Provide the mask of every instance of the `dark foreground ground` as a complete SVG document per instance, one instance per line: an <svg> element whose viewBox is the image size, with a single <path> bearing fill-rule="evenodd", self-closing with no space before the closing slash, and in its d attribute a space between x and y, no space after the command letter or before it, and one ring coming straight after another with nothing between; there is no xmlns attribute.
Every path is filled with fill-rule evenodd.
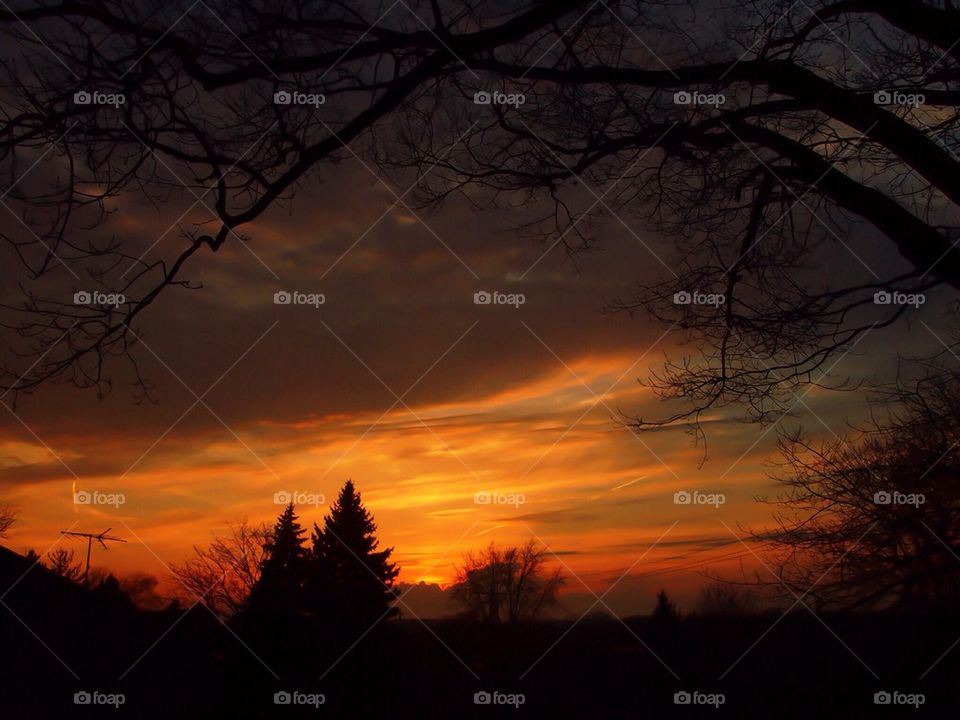
<svg viewBox="0 0 960 720"><path fill-rule="evenodd" d="M284 718L470 718L474 717L613 718L713 717L764 718L956 717L960 706L960 645L947 652L960 637L960 616L898 615L822 616L822 622L801 609L778 621L779 614L655 623L648 618L598 620L489 628L449 621L386 620L354 645L360 634L300 627L292 631L261 628L241 640L204 610L140 613L114 599L99 597L40 573L31 573L4 596L0 608L0 718L134 717L139 718ZM475 705L474 693L485 692L524 696L521 705ZM675 705L674 694L698 692L697 701L725 699L722 705ZM276 705L277 692L302 693L295 699L323 705ZM875 705L877 692L890 692L894 705ZM91 693L91 705L75 705L74 693ZM911 696L922 692L923 706L903 705ZM4 593L17 578L0 577ZM123 705L101 704L122 693Z"/></svg>

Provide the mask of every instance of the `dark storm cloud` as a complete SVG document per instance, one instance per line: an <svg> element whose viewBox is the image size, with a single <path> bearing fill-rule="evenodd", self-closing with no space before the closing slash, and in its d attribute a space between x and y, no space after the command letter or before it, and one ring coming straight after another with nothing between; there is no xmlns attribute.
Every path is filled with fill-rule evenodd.
<svg viewBox="0 0 960 720"><path fill-rule="evenodd" d="M227 424L245 426L263 417L280 420L386 408L400 396L449 349L449 353L403 400L410 405L472 400L564 370L558 358L569 364L586 355L644 352L660 330L621 316L600 315L603 304L624 291L652 264L648 252L631 238L612 235L608 242L617 252L598 252L582 258L576 267L556 248L536 263L548 248L504 230L526 217L518 211L480 214L455 206L435 214L417 212L430 229L397 207L368 232L370 225L394 200L380 187L367 184L362 167L346 167L321 187L308 189L294 201L291 213L279 208L263 221L242 231L250 240L246 248L236 240L187 268L187 277L204 285L200 291L170 289L149 310L141 326L143 345L136 353L160 403L133 407L130 375L123 363L113 360L114 391L103 403L92 403L65 387L28 398L21 405L25 418L41 419L48 427L75 427L74 413L79 409L86 421L105 428L118 421L128 431L157 435L196 400L180 381L200 396L216 383L204 400ZM121 208L137 247L148 247L166 225L145 209ZM525 294L526 302L520 309L474 305L473 294L483 289ZM318 308L273 305L273 293L283 289L325 294L326 303ZM219 421L200 404L181 421L181 427L194 433L218 428ZM149 252L149 259L178 250L180 241L171 233Z"/></svg>
<svg viewBox="0 0 960 720"><path fill-rule="evenodd" d="M655 497L625 497L612 499L598 500L590 503L588 512L582 505L549 511L532 513L516 516L505 516L497 520L507 522L511 521L529 523L557 524L567 526L585 523L589 523L606 516L608 511L614 508L622 508L647 504L655 501Z"/></svg>
<svg viewBox="0 0 960 720"><path fill-rule="evenodd" d="M139 470L174 462L182 454L242 435L261 459L325 440L330 418L368 414L371 421L397 402L394 392L411 408L471 403L554 376L575 383L567 368L583 358L618 358L623 372L666 330L642 318L601 314L604 304L664 269L651 253L614 220L597 226L598 250L570 259L558 249L519 236L508 228L529 219L531 211L512 210L473 212L459 202L434 213L416 211L428 228L401 206L388 211L396 199L356 163L346 163L298 195L287 208L276 208L256 224L240 230L247 243L232 238L219 252L197 255L185 276L204 286L200 290L168 289L147 312L137 330L143 341L135 353L152 386L153 400L136 403L133 379L125 362L112 358L113 392L100 402L94 393L60 385L20 399L19 416L56 453L72 447L92 448L116 437L124 460L115 466L91 469L123 474L142 453ZM140 202L120 206L107 229L132 242L134 254L147 250L185 208L175 203L161 212ZM721 413L703 420L714 440L714 452L729 464L746 448L755 430L729 423L734 414ZM567 427L574 418L552 418L549 409L540 408L522 418L482 417L485 423L525 422L525 432L547 432ZM318 308L275 305L272 298L279 289L325 294L326 302ZM473 296L479 289L526 295L521 308L474 305ZM676 335L668 335L623 381L644 376L672 350ZM828 413L806 398L833 428L861 399L848 396L832 399ZM0 431L4 439L35 441L16 419L0 408ZM174 229L146 254L147 259L169 258L183 246ZM650 416L663 412L648 395L609 409ZM312 437L278 442L278 426L316 422ZM471 424L472 414L463 411L433 421L447 427ZM34 468L20 477L56 478L58 464ZM643 240L668 261L669 244L644 234ZM560 515L531 516L531 522L558 523ZM376 433L404 428L392 417ZM848 241L855 251L868 240L856 233ZM419 432L419 421L409 413L402 422ZM589 524L591 514L581 510L573 519ZM182 222L206 219L202 208ZM842 260L856 263L841 247ZM671 429L684 448L688 441ZM64 294L77 284L66 281Z"/></svg>

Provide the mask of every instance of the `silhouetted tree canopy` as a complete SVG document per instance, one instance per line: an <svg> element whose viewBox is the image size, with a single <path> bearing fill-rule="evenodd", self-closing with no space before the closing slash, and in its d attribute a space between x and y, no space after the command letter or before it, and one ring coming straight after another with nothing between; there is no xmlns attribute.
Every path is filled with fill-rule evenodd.
<svg viewBox="0 0 960 720"><path fill-rule="evenodd" d="M836 437L814 444L800 432L784 433L780 442L785 468L779 477L788 490L770 501L778 508L776 532L755 534L756 539L768 545L769 572L760 571L760 583L780 592L789 603L801 596L808 605L829 608L920 607L955 607L960 597L960 412L960 370L933 364L918 378L903 381L876 400L876 415L872 424L852 437Z"/></svg>
<svg viewBox="0 0 960 720"><path fill-rule="evenodd" d="M194 257L230 243L257 243L239 234L273 205L287 202L324 165L357 155L372 168L421 176L415 202L427 207L459 194L481 209L492 203L527 207L522 229L575 253L594 244L591 222L601 216L653 249L652 232L666 239L673 250L659 259L664 280L646 283L613 304L616 309L647 312L682 331L693 353L668 363L653 386L666 398L684 398L685 409L657 421L636 418L638 426L698 418L705 410L739 402L751 420L768 420L789 409L795 388L811 383L834 384L826 373L870 331L893 324L910 311L907 305L874 305L873 294L884 289L918 292L960 287L956 213L959 196L957 148L960 15L953 4L921 0L709 3L643 2L421 0L385 9L381 3L209 2L192 11L189 3L28 2L0 10L0 30L12 41L0 79L0 171L8 176L10 223L1 234L17 257L26 303L6 306L3 323L22 337L18 355L6 359L0 387L23 392L55 379L108 390L112 355L130 355L151 304L171 288L198 288L188 275ZM176 252L146 257L117 237L87 231L140 197L162 202L175 195L209 210L209 231L181 230ZM42 281L49 274L126 296L119 307L76 306ZM326 96L317 108L273 103L274 93L293 88ZM674 293L699 290L725 294L723 307L673 303ZM474 104L474 93L494 90L526 97L522 105ZM95 91L124 94L123 105L77 104L74 94ZM854 235L871 239L869 249L852 251ZM46 182L21 181L24 169Z"/></svg>
<svg viewBox="0 0 960 720"><path fill-rule="evenodd" d="M11 505L0 503L0 537L6 537L9 530L12 527L16 520L16 512Z"/></svg>
<svg viewBox="0 0 960 720"><path fill-rule="evenodd" d="M264 524L252 524L245 520L229 524L225 533L217 535L207 547L194 546L193 555L182 563L171 565L172 575L192 596L190 600L200 598L217 614L223 616L233 616L242 609L260 576L270 538L270 529Z"/></svg>
<svg viewBox="0 0 960 720"><path fill-rule="evenodd" d="M761 606L759 595L751 588L728 582L714 581L702 587L696 606L696 612L702 617L722 617L746 614L757 611Z"/></svg>
<svg viewBox="0 0 960 720"><path fill-rule="evenodd" d="M565 582L560 567L549 571L546 567L546 549L532 539L522 547L498 548L493 542L482 552L465 554L462 564L457 570L456 583L453 588L452 598L462 609L466 616L478 621L494 623L527 621L541 618L557 604L557 594Z"/></svg>
<svg viewBox="0 0 960 720"><path fill-rule="evenodd" d="M84 572L83 565L75 559L75 551L64 548L58 548L47 553L47 559L45 566L54 573L74 582L78 582L82 579Z"/></svg>

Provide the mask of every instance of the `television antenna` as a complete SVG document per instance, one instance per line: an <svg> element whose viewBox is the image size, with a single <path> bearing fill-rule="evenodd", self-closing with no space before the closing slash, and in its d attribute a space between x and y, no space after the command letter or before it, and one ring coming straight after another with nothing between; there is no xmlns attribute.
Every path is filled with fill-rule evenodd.
<svg viewBox="0 0 960 720"><path fill-rule="evenodd" d="M89 574L92 542L95 540L99 542L106 551L108 548L105 541L112 541L125 543L128 541L107 534L113 528L108 528L100 533L90 533L70 531L60 531L62 535L86 538L87 542L86 562L83 583L85 587L89 587Z"/></svg>

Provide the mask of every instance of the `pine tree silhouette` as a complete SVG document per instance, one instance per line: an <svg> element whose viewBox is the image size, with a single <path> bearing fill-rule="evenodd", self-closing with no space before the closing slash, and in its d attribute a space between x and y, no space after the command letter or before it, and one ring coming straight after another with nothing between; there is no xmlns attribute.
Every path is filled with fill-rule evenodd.
<svg viewBox="0 0 960 720"><path fill-rule="evenodd" d="M324 529L314 524L310 589L311 603L316 610L344 621L372 621L384 614L395 596L392 586L399 571L398 567L388 560L394 548L378 551L379 542L375 536L377 528L372 515L365 509L352 481L347 480L329 514L324 519Z"/></svg>
<svg viewBox="0 0 960 720"><path fill-rule="evenodd" d="M671 624L676 621L679 615L676 607L667 594L665 589L661 589L657 596L657 601L652 616L655 622L667 624Z"/></svg>
<svg viewBox="0 0 960 720"><path fill-rule="evenodd" d="M305 546L304 530L300 525L292 503L283 510L277 521L270 539L263 547L268 553L261 566L261 576L251 590L247 605L249 610L257 612L292 614L302 609L304 596L304 580L307 570L308 555Z"/></svg>

